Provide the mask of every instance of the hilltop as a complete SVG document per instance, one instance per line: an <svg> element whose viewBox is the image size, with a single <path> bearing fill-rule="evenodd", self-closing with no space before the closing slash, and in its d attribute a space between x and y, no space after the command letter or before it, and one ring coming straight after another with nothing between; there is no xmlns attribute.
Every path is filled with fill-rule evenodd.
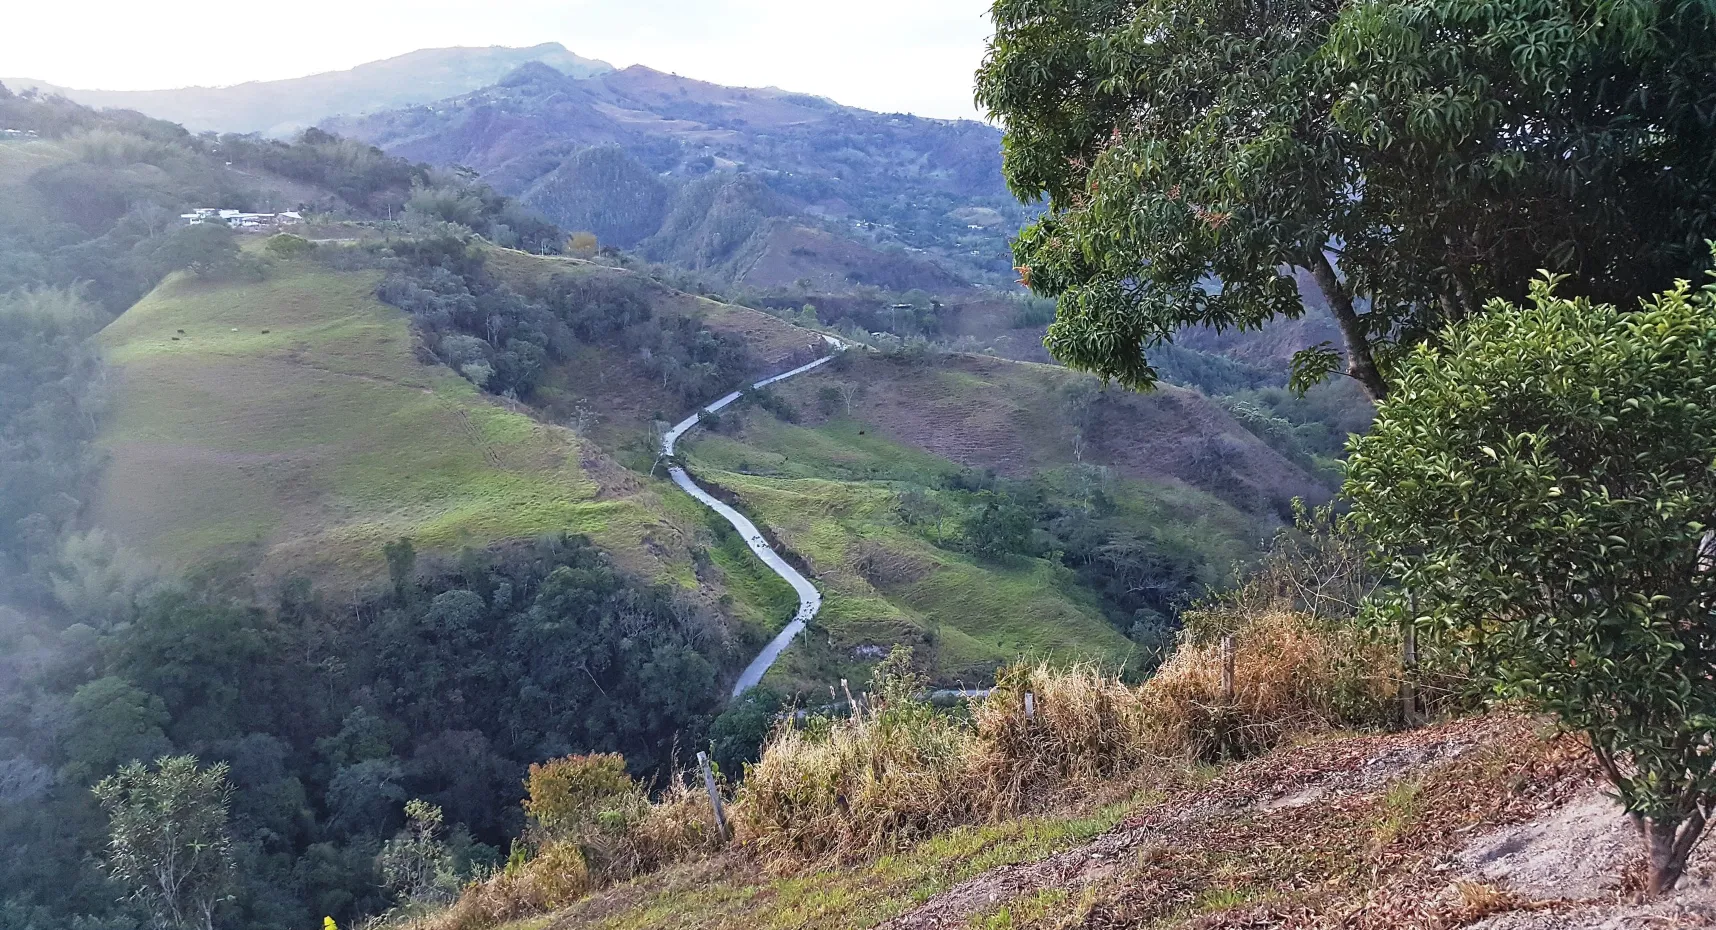
<svg viewBox="0 0 1716 930"><path fill-rule="evenodd" d="M497 47L425 49L347 69L282 80L249 82L231 86L132 91L66 88L24 77L2 79L16 90L35 88L93 107L134 110L184 126L193 131L257 133L283 138L337 114L357 115L439 99L487 86L525 63L542 62L563 73L587 76L613 70L605 63L576 56L556 42L524 48Z"/></svg>

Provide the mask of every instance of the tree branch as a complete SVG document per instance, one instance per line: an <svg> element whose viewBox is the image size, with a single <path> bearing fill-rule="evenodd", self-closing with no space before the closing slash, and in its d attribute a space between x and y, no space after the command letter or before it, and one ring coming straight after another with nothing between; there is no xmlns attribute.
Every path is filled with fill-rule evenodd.
<svg viewBox="0 0 1716 930"><path fill-rule="evenodd" d="M1350 295L1324 253L1320 249L1307 258L1307 267L1325 298L1344 337L1349 374L1359 382L1373 401L1381 401L1387 396L1388 388L1375 363L1363 322L1354 309Z"/></svg>

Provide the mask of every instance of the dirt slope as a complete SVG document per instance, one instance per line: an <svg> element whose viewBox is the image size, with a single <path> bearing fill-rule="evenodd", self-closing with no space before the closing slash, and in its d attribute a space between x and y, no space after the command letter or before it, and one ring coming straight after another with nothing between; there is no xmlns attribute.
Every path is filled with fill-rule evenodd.
<svg viewBox="0 0 1716 930"><path fill-rule="evenodd" d="M1153 785L1119 822L1079 841L1079 828L1058 831L1034 817L928 841L872 864L827 865L809 874L771 877L735 854L687 866L599 894L544 923L546 930L580 930L593 927L846 930L1183 928L1239 930L1322 928L1536 930L1622 930L1716 926L1715 857L1707 846L1677 894L1647 906L1624 903L1619 874L1636 872L1639 844L1599 790L1587 750L1577 739L1554 736L1539 719L1498 715L1452 721L1410 732L1325 739L1291 747L1205 775L1172 766L1138 775L1140 784ZM1021 845L1020 832L1040 838Z"/></svg>

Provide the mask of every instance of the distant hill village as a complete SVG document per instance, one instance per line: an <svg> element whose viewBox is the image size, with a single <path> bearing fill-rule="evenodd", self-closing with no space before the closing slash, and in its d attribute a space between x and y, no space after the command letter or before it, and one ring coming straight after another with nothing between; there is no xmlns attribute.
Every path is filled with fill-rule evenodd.
<svg viewBox="0 0 1716 930"><path fill-rule="evenodd" d="M186 226L204 223L221 223L236 229L267 229L298 225L304 221L300 212L262 213L249 213L236 210L212 208L197 208L191 212L179 215Z"/></svg>

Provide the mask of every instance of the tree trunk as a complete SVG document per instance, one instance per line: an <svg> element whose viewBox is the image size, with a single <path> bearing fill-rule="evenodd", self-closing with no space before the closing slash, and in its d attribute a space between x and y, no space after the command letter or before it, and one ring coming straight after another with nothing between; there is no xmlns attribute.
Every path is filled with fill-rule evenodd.
<svg viewBox="0 0 1716 930"><path fill-rule="evenodd" d="M1319 250L1307 260L1307 266L1328 304L1344 337L1349 374L1358 381L1372 400L1380 402L1387 396L1387 385L1376 366L1364 327L1355 310L1350 296L1323 252Z"/></svg>
<svg viewBox="0 0 1716 930"><path fill-rule="evenodd" d="M1695 809L1685 820L1659 820L1652 818L1640 818L1638 822L1647 847L1648 866L1645 892L1647 896L1654 897L1672 890L1682 876L1688 861L1706 825L1706 817L1703 811Z"/></svg>

